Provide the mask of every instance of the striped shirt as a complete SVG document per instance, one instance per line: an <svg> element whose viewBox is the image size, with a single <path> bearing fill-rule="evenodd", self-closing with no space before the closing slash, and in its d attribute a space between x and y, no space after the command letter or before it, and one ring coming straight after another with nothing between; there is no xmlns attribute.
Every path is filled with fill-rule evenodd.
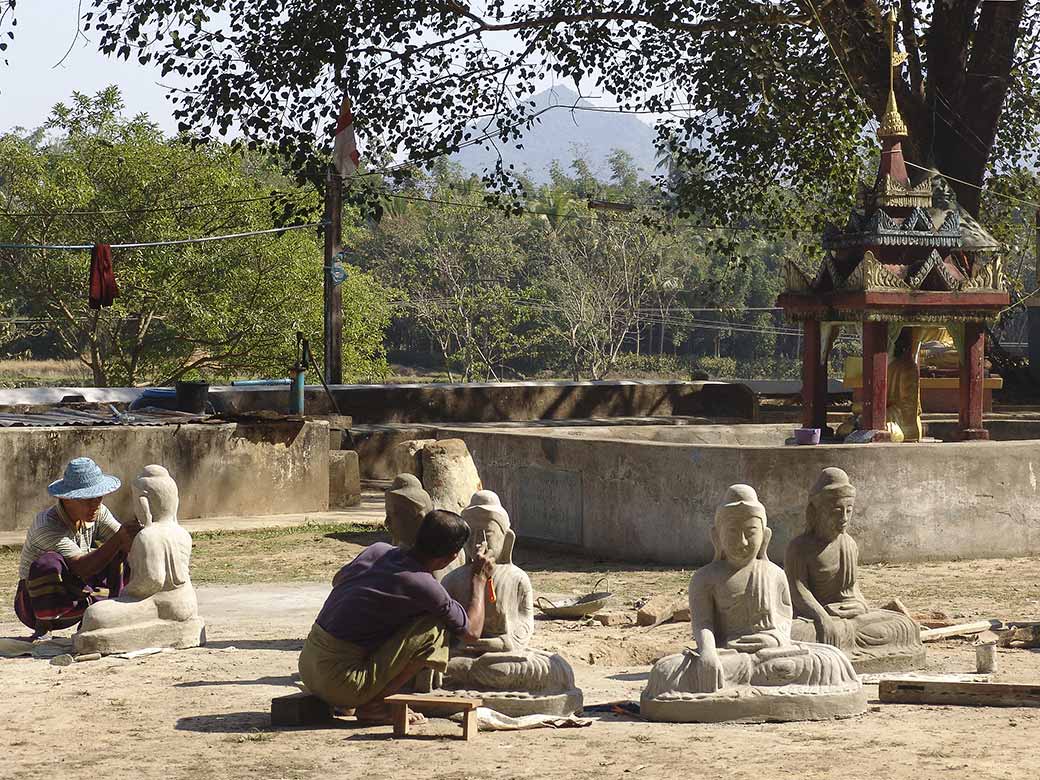
<svg viewBox="0 0 1040 780"><path fill-rule="evenodd" d="M55 551L67 559L76 558L89 553L95 543L101 544L118 532L121 526L112 513L102 504L99 508L93 522L85 524L77 531L71 531L71 523L66 523L64 511L59 503L38 514L29 528L22 548L19 569L19 579L28 579L30 566L44 552Z"/></svg>

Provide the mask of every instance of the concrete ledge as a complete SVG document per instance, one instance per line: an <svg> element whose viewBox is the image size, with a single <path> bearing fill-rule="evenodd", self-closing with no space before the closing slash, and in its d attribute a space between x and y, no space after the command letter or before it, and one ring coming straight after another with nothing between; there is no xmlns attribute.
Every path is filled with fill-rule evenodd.
<svg viewBox="0 0 1040 780"><path fill-rule="evenodd" d="M0 518L0 531L24 530L38 512L54 501L46 493L47 484L60 477L69 459L84 455L94 458L105 471L120 477L124 486L105 501L117 517L133 517L129 484L145 464L158 463L167 467L180 488L180 517L184 519L209 516L260 515L327 511L329 490L328 461L329 426L324 422L285 421L250 424L195 424L176 426L121 426L10 428L0 430L0 468L5 477L0 482L0 504L6 509Z"/></svg>
<svg viewBox="0 0 1040 780"><path fill-rule="evenodd" d="M442 384L337 385L331 388L339 407L353 418L354 425L370 425L391 423L484 422L602 418L632 416L697 416L739 418L750 423L755 420L757 409L756 395L742 383L617 380L597 382L521 382ZM209 398L218 411L238 413L266 410L286 411L290 392L283 386L266 387L212 387ZM307 386L305 396L307 414L327 414L332 408L321 386Z"/></svg>
<svg viewBox="0 0 1040 780"><path fill-rule="evenodd" d="M782 562L788 541L803 530L807 493L822 467L837 466L847 470L858 491L852 529L864 562L940 560L1040 555L1040 503L1037 499L1040 475L1040 441L970 442L931 444L832 445L811 447L621 441L609 437L609 428L588 437L540 431L478 430L460 427L442 429L441 435L465 439L486 487L499 493L520 537L563 545L601 557L679 565L702 565L713 558L709 529L718 501L728 485L742 481L755 487L768 512L773 535L769 553L774 561Z"/></svg>

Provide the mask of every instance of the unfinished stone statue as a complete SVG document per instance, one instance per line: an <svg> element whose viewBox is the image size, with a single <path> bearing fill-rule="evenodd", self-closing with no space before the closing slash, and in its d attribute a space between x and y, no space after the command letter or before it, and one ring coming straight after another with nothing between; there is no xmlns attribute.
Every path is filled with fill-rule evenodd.
<svg viewBox="0 0 1040 780"><path fill-rule="evenodd" d="M414 544L421 523L426 514L434 508L432 499L422 486L418 478L412 474L404 473L397 475L385 495L386 518L385 523L394 545L408 547ZM436 578L441 579L449 572L465 563L465 552L460 552L455 561L444 568L433 573Z"/></svg>
<svg viewBox="0 0 1040 780"><path fill-rule="evenodd" d="M789 543L784 561L790 587L796 619L791 630L795 640L825 643L840 648L849 656L857 672L866 673L905 671L921 668L925 660L925 651L917 624L907 616L897 612L871 608L864 598L857 583L858 547L847 531L853 509L856 491L845 471L838 468L825 468L810 492L806 513L806 531Z"/></svg>
<svg viewBox="0 0 1040 780"><path fill-rule="evenodd" d="M575 685L572 667L562 656L528 648L534 632L533 590L528 575L511 561L515 537L508 515L494 491L482 490L475 493L462 515L471 530L465 551L470 559L480 545L486 543L488 553L495 561L488 591L485 595L485 623L481 639L476 644L455 647L444 678L445 688L472 691L483 698L486 706L508 715L543 714L571 714L582 710L582 695ZM454 598L465 605L471 597L471 577L468 567L447 574L442 583Z"/></svg>
<svg viewBox="0 0 1040 780"><path fill-rule="evenodd" d="M791 641L792 606L785 573L766 557L770 533L765 510L753 488L746 485L731 485L715 515L711 536L716 552L714 561L695 572L688 589L696 649L663 658L655 664L641 698L641 714L655 721L691 722L819 720L860 714L866 710L866 696L849 660L834 646Z"/></svg>
<svg viewBox="0 0 1040 780"><path fill-rule="evenodd" d="M125 652L151 647L185 648L198 646L205 641L204 621L198 616L196 595L188 574L192 542L189 533L179 525L176 516L179 500L177 485L165 467L149 464L132 483L133 499L137 517L142 526L129 551L130 579L121 596L91 605L84 614L79 631L72 637L76 653L99 652L105 654Z"/></svg>
<svg viewBox="0 0 1040 780"><path fill-rule="evenodd" d="M434 508L432 499L422 486L418 478L411 473L402 473L395 477L389 489L385 492L386 525L394 545L401 546L410 546L414 543L422 518Z"/></svg>

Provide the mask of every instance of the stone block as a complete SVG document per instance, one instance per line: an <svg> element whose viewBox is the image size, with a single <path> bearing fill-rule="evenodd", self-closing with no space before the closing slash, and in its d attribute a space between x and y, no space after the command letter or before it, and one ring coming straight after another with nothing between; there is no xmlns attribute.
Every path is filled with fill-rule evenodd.
<svg viewBox="0 0 1040 780"><path fill-rule="evenodd" d="M358 453L351 450L335 450L329 452L329 506L331 510L336 510L359 505L361 501L361 480L360 475Z"/></svg>
<svg viewBox="0 0 1040 780"><path fill-rule="evenodd" d="M430 495L436 507L459 513L468 506L473 494L482 489L482 484L475 465L465 442L461 439L445 439L427 443L421 450L422 469L420 478L424 487Z"/></svg>
<svg viewBox="0 0 1040 780"><path fill-rule="evenodd" d="M630 613L624 612L598 612L591 616L592 620L604 626L612 627L623 626L628 626L634 623L633 617Z"/></svg>
<svg viewBox="0 0 1040 780"><path fill-rule="evenodd" d="M391 471L394 475L404 473L412 474L422 480L422 451L427 445L435 443L436 439L431 438L427 439L417 439L401 442L392 448L389 459Z"/></svg>
<svg viewBox="0 0 1040 780"><path fill-rule="evenodd" d="M691 616L688 601L685 597L674 595L658 595L653 597L637 611L636 620L638 626L651 626L669 622L690 622Z"/></svg>
<svg viewBox="0 0 1040 780"><path fill-rule="evenodd" d="M334 718L333 709L331 705L314 695L306 692L300 692L293 694L275 698L271 700L271 726L296 726L317 725L331 722Z"/></svg>

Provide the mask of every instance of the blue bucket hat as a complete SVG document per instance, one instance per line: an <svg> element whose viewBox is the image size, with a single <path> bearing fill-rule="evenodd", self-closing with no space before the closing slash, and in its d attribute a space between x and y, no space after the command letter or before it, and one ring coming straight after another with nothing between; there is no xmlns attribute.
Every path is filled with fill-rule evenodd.
<svg viewBox="0 0 1040 780"><path fill-rule="evenodd" d="M117 477L104 474L100 468L91 458L79 457L70 461L66 468L63 478L51 483L48 487L49 494L57 498L72 499L96 498L112 493L120 488L121 482Z"/></svg>

